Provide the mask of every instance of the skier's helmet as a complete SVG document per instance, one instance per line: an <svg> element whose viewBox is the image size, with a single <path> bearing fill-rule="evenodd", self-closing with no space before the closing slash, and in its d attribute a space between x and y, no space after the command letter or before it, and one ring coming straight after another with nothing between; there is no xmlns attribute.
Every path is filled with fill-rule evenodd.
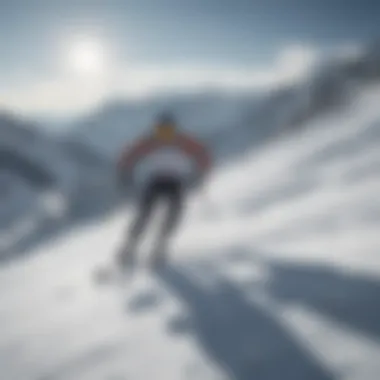
<svg viewBox="0 0 380 380"><path fill-rule="evenodd" d="M171 140L176 136L177 132L177 124L175 119L173 115L169 113L162 113L157 119L155 124L154 131L156 138L160 139L161 140Z"/></svg>

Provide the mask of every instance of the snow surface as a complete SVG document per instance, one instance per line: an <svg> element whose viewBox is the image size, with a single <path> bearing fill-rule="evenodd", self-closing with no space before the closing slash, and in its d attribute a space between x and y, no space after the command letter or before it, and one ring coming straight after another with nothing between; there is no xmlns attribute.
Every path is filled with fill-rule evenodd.
<svg viewBox="0 0 380 380"><path fill-rule="evenodd" d="M162 379L313 380L335 379L354 380L377 380L380 372L380 234L380 132L379 87L372 87L363 92L354 104L339 112L315 119L304 132L243 155L239 160L217 171L201 194L196 194L189 204L189 214L173 244L172 269L154 278L141 269L126 289L98 288L91 282L91 271L100 263L107 262L118 247L131 212L125 209L101 221L72 232L37 248L21 261L13 262L0 268L0 378L6 380L142 380ZM142 247L142 254L148 252L149 241Z"/></svg>

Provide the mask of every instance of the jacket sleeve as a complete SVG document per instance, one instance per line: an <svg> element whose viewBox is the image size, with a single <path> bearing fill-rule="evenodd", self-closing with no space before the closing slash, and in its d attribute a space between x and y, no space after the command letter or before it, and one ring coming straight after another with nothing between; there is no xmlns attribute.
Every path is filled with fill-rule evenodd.
<svg viewBox="0 0 380 380"><path fill-rule="evenodd" d="M156 148L156 144L154 140L148 137L149 138L143 138L133 145L124 149L119 159L118 164L118 168L121 169L123 168L130 169L138 162L138 160L142 158L151 152Z"/></svg>
<svg viewBox="0 0 380 380"><path fill-rule="evenodd" d="M190 156L194 157L203 173L204 172L208 172L210 170L212 163L211 155L205 146L201 143L193 138L187 136L183 136L180 141L180 145L183 150Z"/></svg>

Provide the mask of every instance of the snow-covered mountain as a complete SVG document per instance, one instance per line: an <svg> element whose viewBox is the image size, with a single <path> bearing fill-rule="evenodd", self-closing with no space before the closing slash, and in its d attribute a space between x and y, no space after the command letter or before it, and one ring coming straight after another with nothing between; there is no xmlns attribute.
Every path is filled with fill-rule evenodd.
<svg viewBox="0 0 380 380"><path fill-rule="evenodd" d="M108 178L112 175L106 160L89 148L58 139L43 132L27 122L13 115L4 113L0 115L0 181L1 185L0 202L0 219L1 245L3 249L19 236L26 233L24 227L20 233L18 226L29 220L30 229L44 227L53 223L57 218L70 217L86 207L87 202L99 202L106 197L110 198L114 183ZM1 257L3 252L1 248Z"/></svg>
<svg viewBox="0 0 380 380"><path fill-rule="evenodd" d="M217 156L225 160L229 156L239 154L243 151L249 150L254 146L258 147L274 138L304 129L312 124L312 120L320 118L331 113L336 113L356 100L361 90L372 84L380 81L380 49L375 45L371 45L353 54L335 57L322 63L308 76L300 82L279 88L264 94L254 107L246 108L237 121L222 131L215 131L208 138L209 144L213 146Z"/></svg>
<svg viewBox="0 0 380 380"><path fill-rule="evenodd" d="M0 135L2 160L2 170L12 171L15 176L21 177L33 187L40 191L48 189L54 189L62 193L62 196L67 197L72 193L75 183L74 179L76 169L71 160L65 153L59 141L13 115L3 114L0 118Z"/></svg>
<svg viewBox="0 0 380 380"><path fill-rule="evenodd" d="M284 135L255 149L247 147L234 161L224 162L214 173L202 192L189 201L189 214L173 244L172 268L152 277L142 269L123 290L98 289L91 282L90 274L97 264L108 262L123 237L126 221L133 215L125 208L93 225L80 229L31 251L28 259L0 269L0 378L12 380L149 380L153 379L242 380L377 380L380 372L380 309L378 300L380 292L380 212L379 203L380 181L380 85L371 78L365 85L361 78L349 100L304 119L298 133ZM141 248L141 253L148 252L149 240ZM242 124L239 133L250 128Z"/></svg>

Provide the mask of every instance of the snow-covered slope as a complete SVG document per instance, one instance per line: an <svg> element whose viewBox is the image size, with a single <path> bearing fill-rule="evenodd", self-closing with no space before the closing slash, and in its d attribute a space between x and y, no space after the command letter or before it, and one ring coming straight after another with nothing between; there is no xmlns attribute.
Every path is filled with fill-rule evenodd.
<svg viewBox="0 0 380 380"><path fill-rule="evenodd" d="M94 225L85 227L35 250L29 258L0 270L0 375L6 380L146 380L157 379L318 380L377 380L380 372L380 309L378 300L380 292L380 213L379 204L380 178L380 89L368 86L347 108L313 119L300 134L281 139L260 149L242 154L239 160L219 169L201 194L195 194L189 205L190 213L174 243L172 269L154 278L141 271L124 291L96 288L91 284L90 273L94 266L110 259L121 239L130 213L124 209ZM141 253L148 252L148 242Z"/></svg>
<svg viewBox="0 0 380 380"><path fill-rule="evenodd" d="M0 196L0 257L2 258L6 249L21 235L27 233L32 229L31 224L39 224L52 223L55 218L64 214L65 206L65 200L68 196L73 183L73 176L75 168L62 155L58 144L28 123L10 114L0 114L0 180L2 190Z"/></svg>
<svg viewBox="0 0 380 380"><path fill-rule="evenodd" d="M26 180L30 180L35 187L53 187L59 190L63 196L69 197L75 195L79 180L83 182L89 181L97 175L99 177L106 172L109 172L109 163L105 158L85 144L80 143L69 139L63 140L56 136L52 136L22 120L13 115L5 114L0 114L0 152L2 160L1 168L4 169L6 165L3 152L6 152L8 161L12 163L18 159L19 176L24 176ZM35 182L32 175L28 175L28 171L30 174L34 168L35 173L46 173L44 174L34 175ZM51 178L44 181L40 178L44 176ZM16 173L15 164L11 169ZM25 170L20 167L27 167Z"/></svg>
<svg viewBox="0 0 380 380"><path fill-rule="evenodd" d="M51 228L55 223L59 223L65 218L69 218L81 213L106 199L109 204L116 202L112 196L115 187L108 161L89 148L69 141L62 141L38 129L33 125L13 115L2 113L0 117L0 260L12 253L6 253L22 235L26 237L33 233L40 234L40 229Z"/></svg>
<svg viewBox="0 0 380 380"><path fill-rule="evenodd" d="M52 186L62 189L62 192L69 191L75 169L64 155L59 143L50 136L48 136L24 121L12 115L4 114L0 116L0 133L1 143L0 148L8 152L12 152L13 156L22 157L26 161L46 172L48 176L52 177Z"/></svg>

